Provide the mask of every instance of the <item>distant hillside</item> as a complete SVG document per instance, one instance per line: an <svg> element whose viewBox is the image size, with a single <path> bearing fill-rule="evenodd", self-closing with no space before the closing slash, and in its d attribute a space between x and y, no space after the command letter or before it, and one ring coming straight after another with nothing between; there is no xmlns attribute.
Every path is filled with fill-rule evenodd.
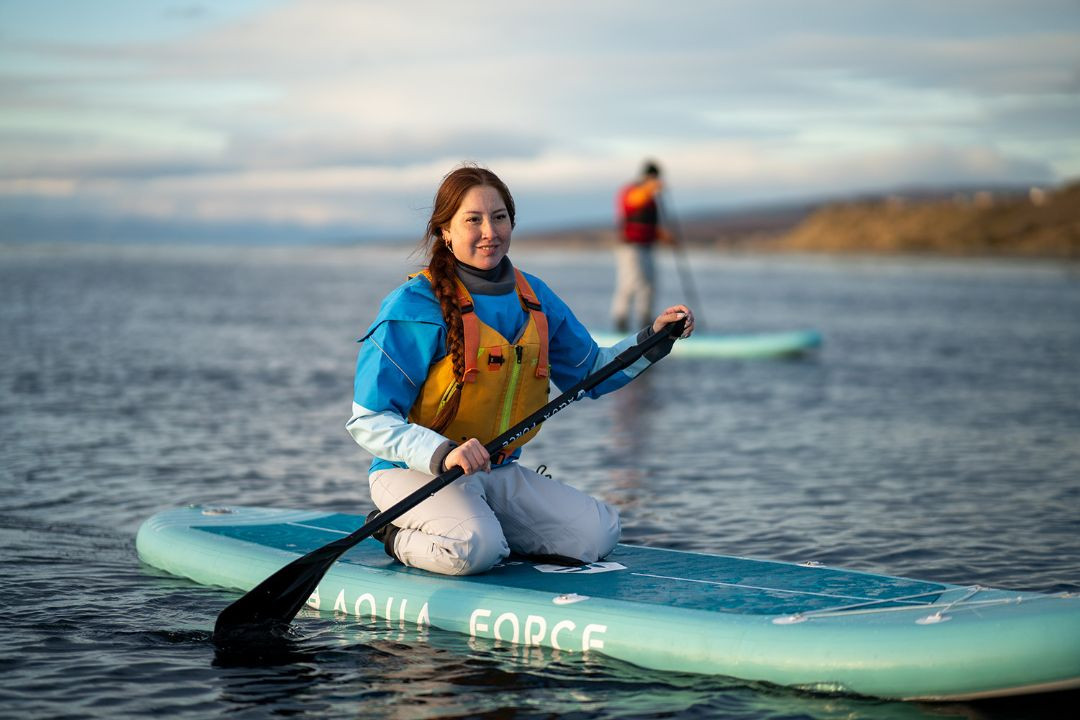
<svg viewBox="0 0 1080 720"><path fill-rule="evenodd" d="M916 191L841 201L770 206L691 215L679 219L678 233L687 246L744 252L794 252L983 255L1080 258L1080 181L1057 189L1001 189L993 191ZM610 248L615 242L614 227L590 227L515 236L525 246L569 249Z"/></svg>
<svg viewBox="0 0 1080 720"><path fill-rule="evenodd" d="M1033 189L1024 195L985 192L956 195L950 198L916 199L893 197L871 201L823 205L778 241L775 249L783 251L815 252L1026 256L1080 259L1080 182L1054 190Z"/></svg>

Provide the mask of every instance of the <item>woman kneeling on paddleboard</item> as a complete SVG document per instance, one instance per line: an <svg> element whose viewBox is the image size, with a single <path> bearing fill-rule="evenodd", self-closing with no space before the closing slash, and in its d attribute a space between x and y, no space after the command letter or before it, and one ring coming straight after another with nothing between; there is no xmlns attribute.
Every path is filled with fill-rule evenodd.
<svg viewBox="0 0 1080 720"><path fill-rule="evenodd" d="M443 574L462 575L486 571L512 553L575 563L595 562L612 550L620 537L617 509L546 475L519 466L520 447L535 435L536 430L523 435L494 458L483 445L547 403L550 382L567 389L626 349L685 317L684 338L693 331L693 314L680 304L664 310L649 327L609 348L600 348L566 305L541 279L516 269L507 255L515 222L515 203L506 185L490 170L467 164L446 175L438 189L424 239L429 265L385 297L375 321L361 339L355 378L353 414L346 427L358 444L374 456L369 475L371 498L383 512L449 468L460 467L465 474L376 533L390 555L404 564ZM671 349L665 342L626 369L615 374L588 393L594 398L623 386Z"/></svg>

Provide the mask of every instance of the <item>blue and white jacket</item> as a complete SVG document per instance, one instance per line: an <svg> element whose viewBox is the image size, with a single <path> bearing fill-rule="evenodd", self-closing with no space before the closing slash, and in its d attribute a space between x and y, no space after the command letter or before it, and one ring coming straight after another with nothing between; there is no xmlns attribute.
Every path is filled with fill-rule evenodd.
<svg viewBox="0 0 1080 720"><path fill-rule="evenodd" d="M432 365L445 356L446 325L439 304L426 277L418 274L389 294L383 301L378 316L362 338L356 367L352 416L345 426L357 443L374 456L370 472L393 467L405 467L435 475L452 444L448 437L406 420ZM599 348L590 334L561 299L542 281L527 272L526 277L548 318L550 379L562 391L573 386L637 341L633 335L608 348ZM522 307L512 282L502 284L508 291L495 294L477 284L475 277L458 272L473 298L477 318L509 339L516 338L529 318ZM588 395L595 398L622 387L652 364L644 358L596 386ZM521 454L518 448L507 461L513 461ZM478 438L485 443L494 438Z"/></svg>

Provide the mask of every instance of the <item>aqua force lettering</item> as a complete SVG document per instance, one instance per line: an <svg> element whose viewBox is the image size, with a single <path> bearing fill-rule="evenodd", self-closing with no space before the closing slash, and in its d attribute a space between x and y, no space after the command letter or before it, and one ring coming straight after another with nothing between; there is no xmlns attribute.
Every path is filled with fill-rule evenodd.
<svg viewBox="0 0 1080 720"><path fill-rule="evenodd" d="M469 631L470 637L486 637L528 646L539 645L547 645L557 650L571 650L576 648L564 646L560 641L560 634L566 634L572 638L577 625L572 620L564 619L554 623L548 634L547 621L542 615L527 615L523 621L515 612L503 612L492 620L493 612L489 609L477 608L470 614ZM587 624L582 632L580 650L585 652L591 649L601 650L604 646L604 641L599 637L607 631L607 625Z"/></svg>
<svg viewBox="0 0 1080 720"><path fill-rule="evenodd" d="M551 620L541 615L532 614L520 615L512 611L495 612L492 608L477 607L470 612L468 623L468 634L474 638L486 638L527 646L547 646L557 650L581 651L602 650L608 626L604 624L588 623L579 631L577 623L567 618ZM370 593L361 593L350 603L343 587L336 595L332 609L333 613L376 622L381 616L387 625L403 627L408 623L420 626L431 626L429 603L409 603L408 598L397 598L390 596L381 599ZM306 604L314 610L320 610L322 604L320 593L317 588Z"/></svg>

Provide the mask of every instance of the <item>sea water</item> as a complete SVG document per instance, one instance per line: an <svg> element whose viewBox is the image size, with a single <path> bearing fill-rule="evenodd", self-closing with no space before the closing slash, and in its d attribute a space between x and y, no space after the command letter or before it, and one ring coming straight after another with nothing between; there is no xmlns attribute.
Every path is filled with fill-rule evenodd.
<svg viewBox="0 0 1080 720"><path fill-rule="evenodd" d="M11 717L458 717L997 718L1050 717L1080 700L1077 693L961 704L917 704L802 693L735 680L648 671L605 658L473 641L460 635L303 615L294 624L291 651L273 658L222 657L209 638L216 614L239 594L203 587L139 564L133 540L140 522L158 510L192 503L262 505L366 513L370 508L365 479L369 458L346 433L357 342L386 293L418 267L408 248L128 248L86 247L0 247L0 620L0 715ZM688 277L674 256L661 256L660 303L695 297L702 332L761 332L811 328L824 335L821 350L801 359L744 361L668 358L617 394L571 406L549 421L522 459L619 507L627 543L833 565L940 581L1049 592L1080 591L1080 276L1075 265L1046 262L717 255L692 253ZM608 252L526 251L510 253L519 266L546 279L589 326L606 329L614 273Z"/></svg>

